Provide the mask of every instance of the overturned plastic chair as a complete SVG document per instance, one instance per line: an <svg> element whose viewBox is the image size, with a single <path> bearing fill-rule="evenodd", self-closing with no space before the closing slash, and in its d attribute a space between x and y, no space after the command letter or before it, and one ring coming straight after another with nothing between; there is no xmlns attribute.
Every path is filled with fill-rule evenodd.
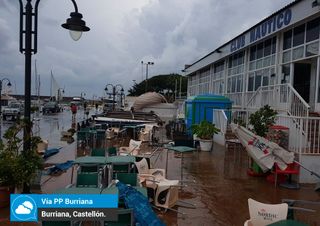
<svg viewBox="0 0 320 226"><path fill-rule="evenodd" d="M131 139L129 143L129 146L120 147L119 150L119 155L138 155L140 150L140 147L142 143L142 141L139 141Z"/></svg>
<svg viewBox="0 0 320 226"><path fill-rule="evenodd" d="M263 226L274 223L279 221L284 220L287 218L288 210L288 205L287 203L275 204L267 204L256 201L250 198L248 200L250 219L245 222L243 226Z"/></svg>
<svg viewBox="0 0 320 226"><path fill-rule="evenodd" d="M181 187L179 184L179 180L171 180L163 179L159 181L158 180L154 201L154 205L157 207L163 208L166 210L172 210L176 212L179 212L176 210L171 208L177 204L177 203L179 199L179 188Z"/></svg>

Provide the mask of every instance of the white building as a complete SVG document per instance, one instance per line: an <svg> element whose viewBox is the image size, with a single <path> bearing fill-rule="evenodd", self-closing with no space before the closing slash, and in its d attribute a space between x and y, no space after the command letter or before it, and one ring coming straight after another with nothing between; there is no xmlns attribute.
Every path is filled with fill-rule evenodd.
<svg viewBox="0 0 320 226"><path fill-rule="evenodd" d="M319 81L320 69L319 41L320 25L320 0L296 0L273 14L197 61L185 68L185 72L188 77L188 96L209 93L221 94L229 97L234 103L233 108L239 111L251 112L267 104L279 111L278 123L290 127L289 149L296 152L300 161L318 173L320 173L320 117L310 117L310 112L320 112L320 85ZM315 180L302 170L302 182L310 182Z"/></svg>

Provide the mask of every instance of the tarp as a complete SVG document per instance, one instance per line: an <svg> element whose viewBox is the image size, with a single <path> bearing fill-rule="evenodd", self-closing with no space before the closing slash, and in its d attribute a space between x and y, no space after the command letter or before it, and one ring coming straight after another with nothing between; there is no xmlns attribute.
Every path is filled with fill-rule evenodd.
<svg viewBox="0 0 320 226"><path fill-rule="evenodd" d="M243 127L235 124L231 124L232 131L235 133L241 143L246 149L248 153L260 167L264 172L265 172L273 167L274 163L277 163L280 169L283 170L287 168L287 164L293 163L294 159L294 153L286 150L281 147L277 144L255 134Z"/></svg>
<svg viewBox="0 0 320 226"><path fill-rule="evenodd" d="M56 175L61 173L65 171L71 167L72 167L74 161L69 160L68 162L67 160L67 162L54 165L54 167L48 169L48 174L51 175Z"/></svg>
<svg viewBox="0 0 320 226"><path fill-rule="evenodd" d="M43 158L46 159L58 153L61 148L61 147L57 148L52 148L45 150Z"/></svg>
<svg viewBox="0 0 320 226"><path fill-rule="evenodd" d="M137 190L130 186L128 186L120 182L117 182L116 186L118 187L119 193L119 197L124 199L126 207L128 208L132 208L136 222L137 223L142 226L146 226L150 225L155 226L165 226L153 211L151 207L147 198Z"/></svg>
<svg viewBox="0 0 320 226"><path fill-rule="evenodd" d="M146 107L154 104L165 103L167 102L164 96L158 93L154 92L148 92L141 95L137 98L132 106L134 110L135 111L140 110Z"/></svg>

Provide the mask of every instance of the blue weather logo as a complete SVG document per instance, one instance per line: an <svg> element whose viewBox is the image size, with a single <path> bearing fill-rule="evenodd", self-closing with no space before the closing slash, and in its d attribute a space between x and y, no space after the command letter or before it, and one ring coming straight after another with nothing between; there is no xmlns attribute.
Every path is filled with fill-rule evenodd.
<svg viewBox="0 0 320 226"><path fill-rule="evenodd" d="M11 221L37 221L37 206L35 201L30 196L26 195L20 195L12 201L11 208Z"/></svg>

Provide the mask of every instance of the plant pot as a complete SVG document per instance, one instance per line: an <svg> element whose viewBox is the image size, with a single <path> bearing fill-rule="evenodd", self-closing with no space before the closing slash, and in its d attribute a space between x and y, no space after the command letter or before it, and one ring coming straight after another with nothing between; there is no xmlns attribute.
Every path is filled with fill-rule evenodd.
<svg viewBox="0 0 320 226"><path fill-rule="evenodd" d="M10 188L5 186L0 186L0 208L6 207L9 206L10 202Z"/></svg>
<svg viewBox="0 0 320 226"><path fill-rule="evenodd" d="M201 139L200 142L200 147L201 151L211 151L213 142L213 140L205 140Z"/></svg>

